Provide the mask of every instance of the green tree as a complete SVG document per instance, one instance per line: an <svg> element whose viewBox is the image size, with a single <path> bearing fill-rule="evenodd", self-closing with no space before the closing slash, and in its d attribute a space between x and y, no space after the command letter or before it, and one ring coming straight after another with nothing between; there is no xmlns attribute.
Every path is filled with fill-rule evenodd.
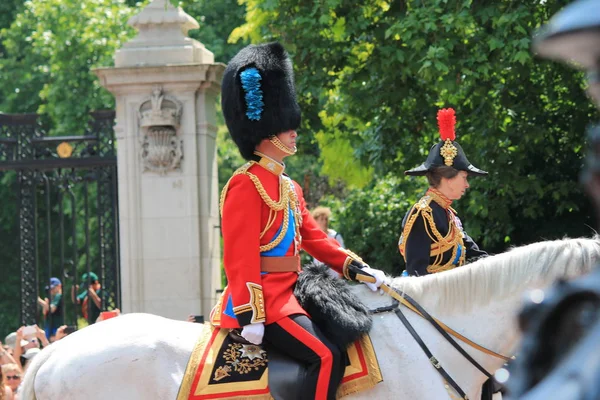
<svg viewBox="0 0 600 400"><path fill-rule="evenodd" d="M83 2L75 0L33 0L26 3L9 28L2 30L3 44L6 50L4 59L0 60L0 92L4 94L0 100L0 108L5 112L38 112L45 115L54 122L56 134L72 134L81 133L86 125L89 110L111 108L114 102L112 95L100 87L96 78L90 71L91 67L111 65L114 53L122 44L133 36L134 30L125 24L135 10L125 5L124 0L90 0Z"/></svg>
<svg viewBox="0 0 600 400"><path fill-rule="evenodd" d="M244 46L248 44L246 40L241 40L234 44L227 43L227 39L233 30L244 22L245 14L245 8L239 5L237 0L223 0L219 1L197 0L185 0L178 2L184 11L194 18L199 22L200 28L189 32L190 37L198 40L214 53L216 62L221 62L226 63Z"/></svg>
<svg viewBox="0 0 600 400"><path fill-rule="evenodd" d="M390 173L399 174L423 161L431 145L437 142L436 113L440 107L455 107L458 116L457 135L470 160L490 173L490 177L472 180L474 190L456 205L470 233L486 248L494 252L502 251L510 244L520 244L558 236L589 234L590 207L576 179L582 162L585 126L598 115L583 92L581 75L557 64L536 59L530 52L531 38L536 29L569 1L564 0L530 3L509 1L435 0L425 2L410 0L405 2L330 0L323 2L242 0L247 10L246 23L233 32L230 40L245 39L255 41L280 40L293 55L299 96L305 117L304 129L313 133L320 146L323 169L332 179L343 179L353 186L364 187Z"/></svg>
<svg viewBox="0 0 600 400"><path fill-rule="evenodd" d="M358 254L373 267L383 270L390 274L399 275L406 265L398 250L398 242L404 215L418 197L422 196L422 188L418 182L412 181L407 182L397 175L389 174L372 183L362 190L357 189L351 190L342 199L329 196L321 199L321 204L329 206L332 210L333 219L330 223L333 228L342 234L346 246Z"/></svg>

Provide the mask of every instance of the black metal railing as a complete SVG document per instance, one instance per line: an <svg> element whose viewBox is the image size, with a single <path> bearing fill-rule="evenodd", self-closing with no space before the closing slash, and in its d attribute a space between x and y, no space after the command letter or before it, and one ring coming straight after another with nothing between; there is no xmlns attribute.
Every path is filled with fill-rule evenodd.
<svg viewBox="0 0 600 400"><path fill-rule="evenodd" d="M52 136L36 114L0 114L0 172L15 171L17 175L19 250L21 277L21 322L25 324L42 323L37 300L38 296L45 298L45 288L53 276L61 279L63 290L63 311L65 323L75 325L82 314L81 306L71 300L71 292L77 294L87 282L81 282L82 273L91 271L97 273L101 286L102 310L120 308L120 274L118 239L117 174L116 150L113 127L115 116L114 111L99 111L90 113L90 122L81 136ZM88 301L89 315L92 301Z"/></svg>

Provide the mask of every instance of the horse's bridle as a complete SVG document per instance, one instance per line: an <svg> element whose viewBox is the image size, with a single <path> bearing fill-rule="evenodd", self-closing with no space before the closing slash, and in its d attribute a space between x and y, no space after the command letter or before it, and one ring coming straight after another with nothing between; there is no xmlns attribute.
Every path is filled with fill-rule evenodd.
<svg viewBox="0 0 600 400"><path fill-rule="evenodd" d="M434 318L413 299L401 290L393 288L386 284L382 284L380 288L394 299L392 306L382 307L370 311L373 313L378 313L394 311L409 332L425 353L431 363L449 385L459 394L462 399L468 400L468 396L451 377L442 366L435 356L431 352L407 319L399 306L400 303L432 324L435 329L465 358L488 378L492 379L493 375L484 368L453 339L450 335L455 337L475 348L487 354L501 359L506 362L515 358L513 357L508 357L495 352L477 344L464 336L455 331L440 321ZM357 274L357 279L373 283L370 276L361 275Z"/></svg>

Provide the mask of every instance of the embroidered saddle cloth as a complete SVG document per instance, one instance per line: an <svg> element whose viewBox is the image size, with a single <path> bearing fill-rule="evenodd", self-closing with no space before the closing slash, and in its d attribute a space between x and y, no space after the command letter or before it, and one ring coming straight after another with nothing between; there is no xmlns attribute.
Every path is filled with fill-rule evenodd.
<svg viewBox="0 0 600 400"><path fill-rule="evenodd" d="M206 324L202 335L197 342L188 362L177 400L232 399L243 400L273 400L271 393L295 393L302 388L303 367L281 354L274 354L268 358L267 353L261 346L247 345L236 342L229 334L229 330L219 328ZM369 335L365 335L348 348L345 374L337 394L337 398L371 388L383 380L373 347ZM273 371L269 375L269 368Z"/></svg>

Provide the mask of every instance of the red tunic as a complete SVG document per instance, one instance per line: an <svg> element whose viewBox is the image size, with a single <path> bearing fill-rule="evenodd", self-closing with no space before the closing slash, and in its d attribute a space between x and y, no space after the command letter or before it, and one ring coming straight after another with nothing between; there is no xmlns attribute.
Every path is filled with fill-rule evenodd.
<svg viewBox="0 0 600 400"><path fill-rule="evenodd" d="M306 314L293 294L293 289L298 277L298 272L261 273L261 253L258 247L269 244L277 235L283 223L283 211L273 212L261 196L257 187L248 174L254 175L260 182L269 198L276 203L280 200L280 184L289 186L292 181L301 218L299 232L285 253L285 256L298 256L299 245L311 255L329 265L341 274L349 256L336 241L330 239L320 228L307 209L301 187L294 181L289 178L270 171L261 165L254 163L247 169L247 173L234 174L224 192L225 197L222 207L222 231L224 246L224 267L228 280L228 284L220 300L211 313L211 323L226 328L238 328L249 323L258 322L272 323L291 314ZM273 213L276 219L261 238L261 234L272 219Z"/></svg>

